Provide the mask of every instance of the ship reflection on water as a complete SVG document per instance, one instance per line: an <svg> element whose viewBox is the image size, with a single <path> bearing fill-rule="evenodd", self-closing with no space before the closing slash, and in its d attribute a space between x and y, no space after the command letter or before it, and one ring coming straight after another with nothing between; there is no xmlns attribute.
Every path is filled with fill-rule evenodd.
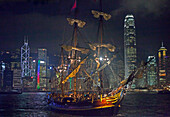
<svg viewBox="0 0 170 117"><path fill-rule="evenodd" d="M51 110L48 106L46 96L47 98L46 93L30 92L29 93L17 94L0 94L0 117L49 117L61 116L64 117L69 116L71 115L62 114ZM165 116L170 116L169 106L170 104L170 95L168 94L162 94L143 92L131 92L126 95L121 107L117 115L115 116L120 117L129 117L134 116L132 117L141 116L152 116L156 117Z"/></svg>

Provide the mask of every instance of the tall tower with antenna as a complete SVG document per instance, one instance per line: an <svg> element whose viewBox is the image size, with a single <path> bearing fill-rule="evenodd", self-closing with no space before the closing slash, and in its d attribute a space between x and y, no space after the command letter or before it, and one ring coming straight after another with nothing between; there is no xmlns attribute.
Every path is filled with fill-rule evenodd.
<svg viewBox="0 0 170 117"><path fill-rule="evenodd" d="M28 45L28 37L24 37L24 44L21 48L21 63L22 77L26 77L31 76L31 71L29 61L30 53L30 49Z"/></svg>
<svg viewBox="0 0 170 117"><path fill-rule="evenodd" d="M166 52L167 50L164 46L162 41L162 47L158 50L159 64L159 85L162 86L166 84L166 79L167 81L166 77L167 73L166 75Z"/></svg>
<svg viewBox="0 0 170 117"><path fill-rule="evenodd" d="M124 22L124 54L125 70L125 78L127 78L136 68L136 64L137 60L135 59L137 59L136 52L136 38L135 23L134 16L132 15L126 15ZM136 87L134 83L132 86L132 88L135 88Z"/></svg>

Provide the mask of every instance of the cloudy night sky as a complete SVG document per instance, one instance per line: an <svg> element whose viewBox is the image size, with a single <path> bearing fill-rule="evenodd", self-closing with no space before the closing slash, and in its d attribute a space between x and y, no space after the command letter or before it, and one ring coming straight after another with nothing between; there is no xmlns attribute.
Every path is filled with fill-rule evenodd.
<svg viewBox="0 0 170 117"><path fill-rule="evenodd" d="M73 27L68 24L66 18L74 18L74 11L70 11L74 3L74 0L0 0L0 50L13 50L22 46L24 41L24 36L28 36L29 40L29 45L31 49L31 52L35 51L37 48L42 47L47 48L49 54L59 54L60 49L59 45L65 43L69 43L72 37ZM137 52L140 58L137 59L146 59L148 55L153 55L157 56L157 52L161 45L162 40L164 42L164 46L169 50L167 52L170 56L170 46L169 48L170 40L170 0L103 0L103 11L112 15L111 19L105 22L104 23L104 42L114 44L119 51L123 57L123 47L124 19L127 14L133 14L135 18L136 34L137 48ZM78 4L78 11L77 18L86 22L85 28L80 29L81 35L78 42L87 42L85 41L93 42L97 40L98 19L95 19L91 13L91 10L99 10L99 0L77 0Z"/></svg>

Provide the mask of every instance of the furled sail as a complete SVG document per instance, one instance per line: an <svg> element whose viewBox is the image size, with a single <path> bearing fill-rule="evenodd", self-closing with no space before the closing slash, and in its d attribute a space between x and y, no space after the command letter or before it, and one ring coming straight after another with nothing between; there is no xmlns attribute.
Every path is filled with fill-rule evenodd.
<svg viewBox="0 0 170 117"><path fill-rule="evenodd" d="M77 23L79 27L83 28L83 26L87 23L85 22L80 20L68 18L67 19L70 25L74 25L72 24Z"/></svg>
<svg viewBox="0 0 170 117"><path fill-rule="evenodd" d="M99 18L99 16L104 16L102 17L106 20L109 20L111 17L111 15L106 13L93 10L92 9L92 14L93 14L95 18Z"/></svg>
<svg viewBox="0 0 170 117"><path fill-rule="evenodd" d="M88 57L88 55L84 60L79 63L78 67L73 70L65 79L65 80L62 81L63 85L66 81L67 83L67 80L71 77L75 77L80 68L82 64L84 64Z"/></svg>
<svg viewBox="0 0 170 117"><path fill-rule="evenodd" d="M97 47L103 47L107 48L110 52L114 52L116 48L115 47L115 46L110 45L112 44L101 44L95 43L93 44L89 44L90 48L95 51Z"/></svg>
<svg viewBox="0 0 170 117"><path fill-rule="evenodd" d="M89 49L83 48L79 48L71 46L63 45L62 46L62 47L64 50L70 52L68 51L75 50L79 51L83 54L87 54L89 51Z"/></svg>

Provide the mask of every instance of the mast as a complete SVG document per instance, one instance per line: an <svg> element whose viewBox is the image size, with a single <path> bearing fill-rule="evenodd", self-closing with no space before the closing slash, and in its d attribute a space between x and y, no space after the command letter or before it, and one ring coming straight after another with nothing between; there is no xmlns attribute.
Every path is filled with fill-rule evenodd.
<svg viewBox="0 0 170 117"><path fill-rule="evenodd" d="M77 45L77 24L75 21L74 26L74 47L78 46ZM74 79L74 96L76 99L77 96L77 92L76 94L77 88L76 89L77 85L76 84L77 80L77 76L75 76ZM74 68L76 67L77 63L76 56L77 58L76 53L77 55L76 50L73 50L73 55L75 59Z"/></svg>
<svg viewBox="0 0 170 117"><path fill-rule="evenodd" d="M99 29L100 33L100 40L99 42L102 46L103 36L103 17L104 16L100 15L100 25ZM103 82L102 75L103 69L100 73L99 71L98 74L100 80L101 92L101 97L103 94ZM100 0L100 12L102 12L102 0ZM100 56L100 46L98 49L98 59Z"/></svg>
<svg viewBox="0 0 170 117"><path fill-rule="evenodd" d="M97 53L98 60L100 57L100 53L103 42L103 19L108 20L112 17L111 16L110 14L105 14L107 13L101 12L103 11L102 6L102 0L100 0L100 11L96 11L92 10L92 14L93 14L95 18L99 18L99 25L98 30L100 34L100 38L98 38L98 41L100 46L98 48L98 55ZM100 72L98 72L98 81L100 82L101 92L100 91L102 97L103 91L103 86L102 73L103 71Z"/></svg>
<svg viewBox="0 0 170 117"><path fill-rule="evenodd" d="M83 22L85 21L77 20L77 10L78 12L77 5L79 3L76 3L76 0L75 1L74 5L75 11L75 19L73 19L67 18L68 21L70 25L74 25L74 28L73 35L74 33L73 37L74 45L75 49L77 45L77 39L78 41L77 37L77 33L78 27L83 28L83 26L87 23ZM77 58L76 54L77 54L76 50L72 50L72 63L71 61L73 68L74 70L77 66ZM74 80L74 98L76 98L76 94L77 95L76 93L77 89L76 86L77 88L76 82L77 84L77 78L75 75Z"/></svg>
<svg viewBox="0 0 170 117"><path fill-rule="evenodd" d="M62 70L61 81L61 87L62 95L64 98L64 93L63 82L62 84L63 79L64 67L64 59L63 48L61 48L61 59L62 59L61 63L62 61L61 66Z"/></svg>

